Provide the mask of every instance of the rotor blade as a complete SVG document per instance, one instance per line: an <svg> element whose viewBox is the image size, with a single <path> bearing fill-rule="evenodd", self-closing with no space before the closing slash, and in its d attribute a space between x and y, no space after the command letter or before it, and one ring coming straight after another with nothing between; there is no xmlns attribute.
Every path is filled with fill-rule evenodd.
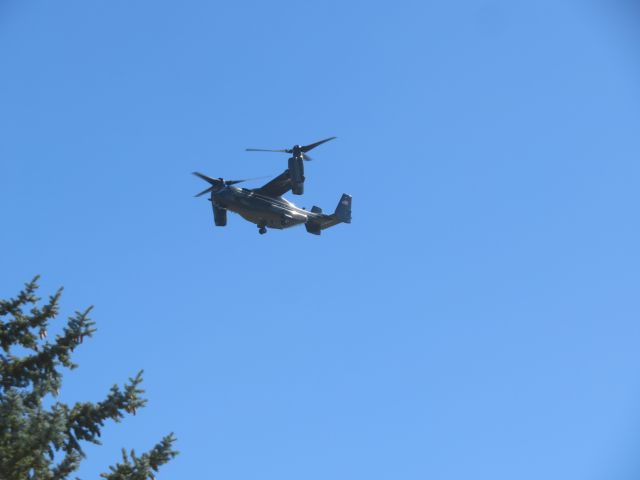
<svg viewBox="0 0 640 480"><path fill-rule="evenodd" d="M213 185L217 185L221 184L219 179L215 179L201 173L197 172L192 172L193 174L194 175L204 180L210 184Z"/></svg>
<svg viewBox="0 0 640 480"><path fill-rule="evenodd" d="M314 159L310 156L306 154L303 154L302 157L305 161L310 161Z"/></svg>
<svg viewBox="0 0 640 480"><path fill-rule="evenodd" d="M287 149L274 150L272 149L262 149L248 148L244 150L247 151L251 151L270 152L288 153L292 153L292 151Z"/></svg>
<svg viewBox="0 0 640 480"><path fill-rule="evenodd" d="M212 191L212 190L216 187L212 186L194 196L195 197L199 197L203 195Z"/></svg>
<svg viewBox="0 0 640 480"><path fill-rule="evenodd" d="M338 137L334 136L317 142L312 144L301 147L300 150L303 152L307 152L316 147L324 143L334 139Z"/></svg>

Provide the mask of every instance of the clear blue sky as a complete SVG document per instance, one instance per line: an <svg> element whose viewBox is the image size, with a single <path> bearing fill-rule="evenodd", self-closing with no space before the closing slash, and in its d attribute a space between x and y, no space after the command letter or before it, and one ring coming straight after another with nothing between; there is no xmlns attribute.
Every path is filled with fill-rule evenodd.
<svg viewBox="0 0 640 480"><path fill-rule="evenodd" d="M380 2L43 1L1 0L0 5L0 172L1 178L0 297L10 296L37 273L42 274L43 294L65 285L64 313L94 304L99 333L77 353L81 368L68 375L63 400L100 400L111 385L144 368L150 405L136 416L104 428L104 447L90 448L80 476L91 479L117 459L122 445L143 452L166 432L175 431L181 455L161 472L160 479L244 479L631 480L640 476L640 222L640 137L640 11L631 1L418 1ZM308 166L305 197L289 197L303 206L333 209L342 192L353 194L353 224L337 226L316 238L301 228L258 235L255 226L231 215L226 229L214 229L209 203L192 196L205 187L191 172L234 178L279 174L287 157L243 152L245 147L281 148L333 135L339 139L319 148Z"/></svg>

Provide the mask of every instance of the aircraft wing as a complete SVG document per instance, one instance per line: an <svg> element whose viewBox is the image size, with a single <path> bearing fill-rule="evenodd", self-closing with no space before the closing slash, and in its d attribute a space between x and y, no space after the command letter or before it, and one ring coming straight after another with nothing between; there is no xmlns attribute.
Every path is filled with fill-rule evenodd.
<svg viewBox="0 0 640 480"><path fill-rule="evenodd" d="M286 193L292 188L292 184L288 169L284 171L284 172L270 181L266 184L259 188L252 190L256 193L271 197L278 197Z"/></svg>

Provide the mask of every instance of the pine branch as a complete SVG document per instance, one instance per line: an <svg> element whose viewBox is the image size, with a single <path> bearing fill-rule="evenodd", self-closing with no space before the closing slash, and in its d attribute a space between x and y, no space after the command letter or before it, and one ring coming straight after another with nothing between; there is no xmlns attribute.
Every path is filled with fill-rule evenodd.
<svg viewBox="0 0 640 480"><path fill-rule="evenodd" d="M63 480L67 479L70 474L78 469L80 465L80 462L83 456L77 453L69 453L71 454L66 454L62 461L51 470L51 480Z"/></svg>
<svg viewBox="0 0 640 480"><path fill-rule="evenodd" d="M61 288L50 298L48 303L41 309L34 306L30 311L30 316L22 312L29 305L35 305L40 299L35 294L38 287L37 282L39 277L35 277L31 282L25 285L25 290L21 291L15 299L5 300L0 300L0 347L5 353L9 353L11 346L18 345L28 349L37 351L37 340L46 337L48 321L57 316L59 300L63 289ZM8 321L3 321L1 317L10 316L14 317ZM38 336L30 330L38 329Z"/></svg>
<svg viewBox="0 0 640 480"><path fill-rule="evenodd" d="M148 402L141 396L145 391L138 387L142 381L142 370L134 378L130 378L122 391L116 384L112 387L106 399L98 404L88 403L77 403L70 412L68 418L69 440L64 450L68 452L75 450L81 452L78 441L84 441L99 444L100 431L106 420L110 419L119 422L124 416L124 412L134 414Z"/></svg>
<svg viewBox="0 0 640 480"><path fill-rule="evenodd" d="M43 408L43 398L49 394L58 395L62 380L62 370L77 368L70 358L77 347L95 332L94 323L89 317L92 308L74 314L51 343L46 340L49 322L57 317L62 289L58 290L41 309L36 304L41 300L36 296L38 276L14 298L0 301L0 480L16 479L35 480L65 480L76 470L84 457L82 442L98 444L102 429L107 420L121 421L126 413L134 414L146 404L141 386L142 370L121 388L114 384L104 401L96 403L87 402L68 405L57 401L47 410ZM178 453L171 448L175 438L170 434L146 454L137 457L132 450L129 456L123 452L123 463L111 468L112 473L104 478L133 480L154 478L152 473Z"/></svg>
<svg viewBox="0 0 640 480"><path fill-rule="evenodd" d="M155 480L155 475L161 466L167 463L179 453L172 448L175 441L173 432L165 437L148 452L138 457L133 450L128 454L123 448L122 453L123 461L120 463L110 467L110 473L103 473L100 477L110 480Z"/></svg>
<svg viewBox="0 0 640 480"><path fill-rule="evenodd" d="M35 294L35 293L39 287L38 285L39 275L30 282L26 283L24 289L20 292L16 298L7 300L0 300L0 317L15 313L18 309L27 304L36 304L40 299Z"/></svg>
<svg viewBox="0 0 640 480"><path fill-rule="evenodd" d="M62 375L59 370L60 366L72 369L77 366L71 361L71 354L86 337L91 337L95 331L94 322L88 318L91 307L83 312L76 312L74 317L69 318L68 324L64 329L62 335L57 335L54 343L47 342L41 347L36 349L37 353L20 358L9 354L0 365L0 387L5 390L12 388L26 388L31 385L35 394L40 397L48 393L56 395L60 388Z"/></svg>

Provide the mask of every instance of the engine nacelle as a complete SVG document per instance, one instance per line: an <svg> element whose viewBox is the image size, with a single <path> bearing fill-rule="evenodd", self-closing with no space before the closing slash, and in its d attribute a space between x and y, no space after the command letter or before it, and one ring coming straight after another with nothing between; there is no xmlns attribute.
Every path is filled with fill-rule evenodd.
<svg viewBox="0 0 640 480"><path fill-rule="evenodd" d="M227 210L213 205L214 222L216 226L226 226L227 222Z"/></svg>
<svg viewBox="0 0 640 480"><path fill-rule="evenodd" d="M302 157L291 157L288 162L289 172L292 184L292 193L296 195L302 195L304 191L304 170L303 161Z"/></svg>

